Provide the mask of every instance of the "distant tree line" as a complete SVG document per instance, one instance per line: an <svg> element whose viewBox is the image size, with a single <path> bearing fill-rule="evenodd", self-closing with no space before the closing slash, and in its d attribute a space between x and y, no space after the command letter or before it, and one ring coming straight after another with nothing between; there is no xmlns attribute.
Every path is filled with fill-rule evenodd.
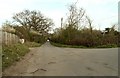
<svg viewBox="0 0 120 78"><path fill-rule="evenodd" d="M115 31L115 26L116 28L117 24L114 25L110 28L106 28L105 31L98 30L94 29L93 28L92 20L88 17L84 9L82 8L78 9L75 4L73 4L69 6L68 10L69 10L67 22L65 22L64 26L61 27L63 28L59 28L55 29L53 34L51 34L51 38L49 39L53 42L67 45L74 45L90 47L103 46L103 47L106 46L114 46L112 47L118 46L118 44L120 41L118 37L119 35L120 37L120 33L116 30Z"/></svg>

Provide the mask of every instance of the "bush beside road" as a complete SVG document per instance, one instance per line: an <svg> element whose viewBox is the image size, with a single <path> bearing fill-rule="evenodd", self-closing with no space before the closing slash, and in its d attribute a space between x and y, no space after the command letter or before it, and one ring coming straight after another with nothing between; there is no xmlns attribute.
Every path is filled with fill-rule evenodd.
<svg viewBox="0 0 120 78"><path fill-rule="evenodd" d="M93 47L88 47L84 46L80 45L82 46L72 45L67 45L59 43L51 42L49 42L53 45L59 47L72 48L117 48L117 45L114 44L104 45Z"/></svg>

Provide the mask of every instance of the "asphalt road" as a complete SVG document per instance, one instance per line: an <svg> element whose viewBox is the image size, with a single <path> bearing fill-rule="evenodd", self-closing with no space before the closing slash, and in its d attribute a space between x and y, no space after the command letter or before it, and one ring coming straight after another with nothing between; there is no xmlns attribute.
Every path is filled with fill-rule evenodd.
<svg viewBox="0 0 120 78"><path fill-rule="evenodd" d="M14 64L10 67L6 69L3 73L4 76L117 76L118 74L118 48L102 49L88 49L70 48L62 48L53 46L48 42L46 43L40 47L35 48L31 48L31 52L27 54L18 62Z"/></svg>

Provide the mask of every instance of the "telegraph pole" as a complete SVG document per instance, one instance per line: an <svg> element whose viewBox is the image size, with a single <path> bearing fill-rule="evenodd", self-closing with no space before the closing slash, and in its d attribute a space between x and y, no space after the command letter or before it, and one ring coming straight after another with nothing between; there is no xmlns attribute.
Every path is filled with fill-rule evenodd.
<svg viewBox="0 0 120 78"><path fill-rule="evenodd" d="M62 30L63 22L63 18L61 18L61 28Z"/></svg>

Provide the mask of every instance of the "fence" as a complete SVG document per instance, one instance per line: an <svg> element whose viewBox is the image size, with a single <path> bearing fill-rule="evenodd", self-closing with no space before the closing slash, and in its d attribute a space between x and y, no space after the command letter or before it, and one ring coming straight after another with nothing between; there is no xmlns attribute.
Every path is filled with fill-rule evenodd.
<svg viewBox="0 0 120 78"><path fill-rule="evenodd" d="M19 42L19 37L16 35L11 33L5 32L3 30L2 35L2 44L9 45L14 44Z"/></svg>
<svg viewBox="0 0 120 78"><path fill-rule="evenodd" d="M0 29L0 46L2 43L2 31Z"/></svg>

